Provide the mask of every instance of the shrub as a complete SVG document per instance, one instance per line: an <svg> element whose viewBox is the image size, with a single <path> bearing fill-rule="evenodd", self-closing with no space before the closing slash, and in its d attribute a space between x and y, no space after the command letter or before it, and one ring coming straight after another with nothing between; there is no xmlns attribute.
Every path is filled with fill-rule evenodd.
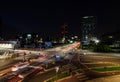
<svg viewBox="0 0 120 82"><path fill-rule="evenodd" d="M94 51L99 52L112 52L111 48L107 45L97 45L95 46L94 47Z"/></svg>

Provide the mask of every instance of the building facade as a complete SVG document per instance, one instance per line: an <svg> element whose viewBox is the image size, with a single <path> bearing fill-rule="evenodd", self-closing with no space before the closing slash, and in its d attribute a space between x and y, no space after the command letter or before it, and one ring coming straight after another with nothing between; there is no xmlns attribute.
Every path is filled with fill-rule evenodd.
<svg viewBox="0 0 120 82"><path fill-rule="evenodd" d="M82 30L81 34L82 32L81 36L82 34L81 40L83 45L89 45L91 41L95 38L95 30L96 18L93 16L85 16L83 17L82 18Z"/></svg>

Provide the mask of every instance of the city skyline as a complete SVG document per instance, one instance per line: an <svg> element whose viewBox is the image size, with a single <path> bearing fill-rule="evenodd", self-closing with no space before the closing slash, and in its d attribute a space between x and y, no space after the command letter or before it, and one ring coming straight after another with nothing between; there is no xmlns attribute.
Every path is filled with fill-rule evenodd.
<svg viewBox="0 0 120 82"><path fill-rule="evenodd" d="M99 82L120 82L120 23L120 11L119 0L118 2L114 0L105 1L99 0L101 1L95 0L79 0L75 1L71 0L29 0L30 1L24 0L0 0L0 63L0 82Z"/></svg>

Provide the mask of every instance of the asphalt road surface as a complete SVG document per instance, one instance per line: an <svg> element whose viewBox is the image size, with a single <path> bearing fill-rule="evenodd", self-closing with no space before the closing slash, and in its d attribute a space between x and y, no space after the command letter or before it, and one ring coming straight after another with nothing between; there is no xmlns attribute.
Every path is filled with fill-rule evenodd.
<svg viewBox="0 0 120 82"><path fill-rule="evenodd" d="M56 73L55 69L52 70L44 73L43 73L40 75L34 77L28 80L29 79L27 79L22 82L45 82L43 81L55 75Z"/></svg>

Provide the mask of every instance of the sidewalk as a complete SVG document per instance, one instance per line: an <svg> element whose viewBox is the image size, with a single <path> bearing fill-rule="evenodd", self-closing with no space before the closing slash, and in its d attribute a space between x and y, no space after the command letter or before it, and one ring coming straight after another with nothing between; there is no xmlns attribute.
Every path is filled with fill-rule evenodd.
<svg viewBox="0 0 120 82"><path fill-rule="evenodd" d="M110 76L98 78L86 81L87 82L120 82L120 75L113 75L115 76Z"/></svg>

